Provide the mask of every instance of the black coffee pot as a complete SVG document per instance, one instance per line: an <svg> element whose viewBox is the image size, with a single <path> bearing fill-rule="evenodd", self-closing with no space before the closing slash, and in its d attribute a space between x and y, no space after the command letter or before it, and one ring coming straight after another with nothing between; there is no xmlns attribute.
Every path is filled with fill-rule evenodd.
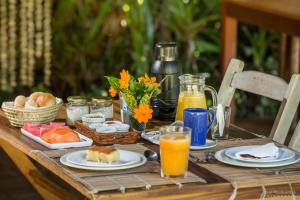
<svg viewBox="0 0 300 200"><path fill-rule="evenodd" d="M151 70L151 74L156 77L157 81L159 82L165 78L161 85L161 94L157 97L152 98L153 117L157 119L164 120L173 120L175 119L177 103L179 94L179 80L178 78L181 74L181 69L179 65L177 52L177 48L176 43L172 42L166 43L160 43L156 44L155 49L155 60Z"/></svg>

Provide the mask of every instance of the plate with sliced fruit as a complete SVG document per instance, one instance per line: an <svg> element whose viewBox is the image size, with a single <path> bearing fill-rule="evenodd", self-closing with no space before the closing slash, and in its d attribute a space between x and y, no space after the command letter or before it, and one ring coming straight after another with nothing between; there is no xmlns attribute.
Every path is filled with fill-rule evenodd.
<svg viewBox="0 0 300 200"><path fill-rule="evenodd" d="M50 149L58 149L76 147L82 147L91 146L93 142L91 139L71 129L62 122L51 122L48 124L37 124L25 123L21 131L22 134L43 145L49 148Z"/></svg>

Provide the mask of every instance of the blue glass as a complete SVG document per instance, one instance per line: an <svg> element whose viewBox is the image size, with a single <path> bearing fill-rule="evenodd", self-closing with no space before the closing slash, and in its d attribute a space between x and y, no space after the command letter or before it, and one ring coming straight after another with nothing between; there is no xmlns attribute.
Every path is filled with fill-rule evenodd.
<svg viewBox="0 0 300 200"><path fill-rule="evenodd" d="M184 110L184 126L188 127L192 129L191 141L191 145L194 146L198 146L205 145L206 141L206 137L208 132L212 125L215 119L215 113L211 110L204 109L200 108L188 108ZM211 119L210 123L209 119ZM208 116L211 115L211 117Z"/></svg>

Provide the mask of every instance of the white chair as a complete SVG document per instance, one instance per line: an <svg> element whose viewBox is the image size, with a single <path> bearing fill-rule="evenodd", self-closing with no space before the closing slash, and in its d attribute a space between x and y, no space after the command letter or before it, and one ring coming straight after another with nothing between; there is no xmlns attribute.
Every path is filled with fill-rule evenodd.
<svg viewBox="0 0 300 200"><path fill-rule="evenodd" d="M230 62L218 93L218 102L225 106L230 106L235 90L238 89L248 92L267 97L282 102L280 107L271 131L270 136L275 141L282 144L284 143L287 135L290 128L300 100L300 74L294 74L291 79L289 84L281 78L276 76L256 71L243 71L244 66L244 62L237 59L232 59ZM296 138L300 141L300 135ZM299 123L297 129L300 129ZM300 151L300 144L299 149Z"/></svg>
<svg viewBox="0 0 300 200"><path fill-rule="evenodd" d="M292 137L290 141L288 146L293 149L299 152L300 152L300 119L295 129Z"/></svg>

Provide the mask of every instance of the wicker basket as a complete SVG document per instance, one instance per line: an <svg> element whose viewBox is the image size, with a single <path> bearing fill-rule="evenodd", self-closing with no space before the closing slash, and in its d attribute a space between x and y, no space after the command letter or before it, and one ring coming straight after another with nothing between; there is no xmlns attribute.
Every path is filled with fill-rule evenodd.
<svg viewBox="0 0 300 200"><path fill-rule="evenodd" d="M84 135L90 138L96 143L102 145L122 144L129 144L136 143L139 138L140 140L140 134L137 132L129 131L131 132L120 132L105 134L98 133L86 126L81 123L81 121L75 121L75 125L76 129L79 133Z"/></svg>
<svg viewBox="0 0 300 200"><path fill-rule="evenodd" d="M5 114L12 126L18 127L22 127L24 123L24 122L37 123L47 123L53 121L56 117L60 108L63 103L62 99L58 98L56 98L56 104L53 106L49 107L45 107L34 109L14 108L13 104L15 103L13 102L3 102L2 104L2 108Z"/></svg>

